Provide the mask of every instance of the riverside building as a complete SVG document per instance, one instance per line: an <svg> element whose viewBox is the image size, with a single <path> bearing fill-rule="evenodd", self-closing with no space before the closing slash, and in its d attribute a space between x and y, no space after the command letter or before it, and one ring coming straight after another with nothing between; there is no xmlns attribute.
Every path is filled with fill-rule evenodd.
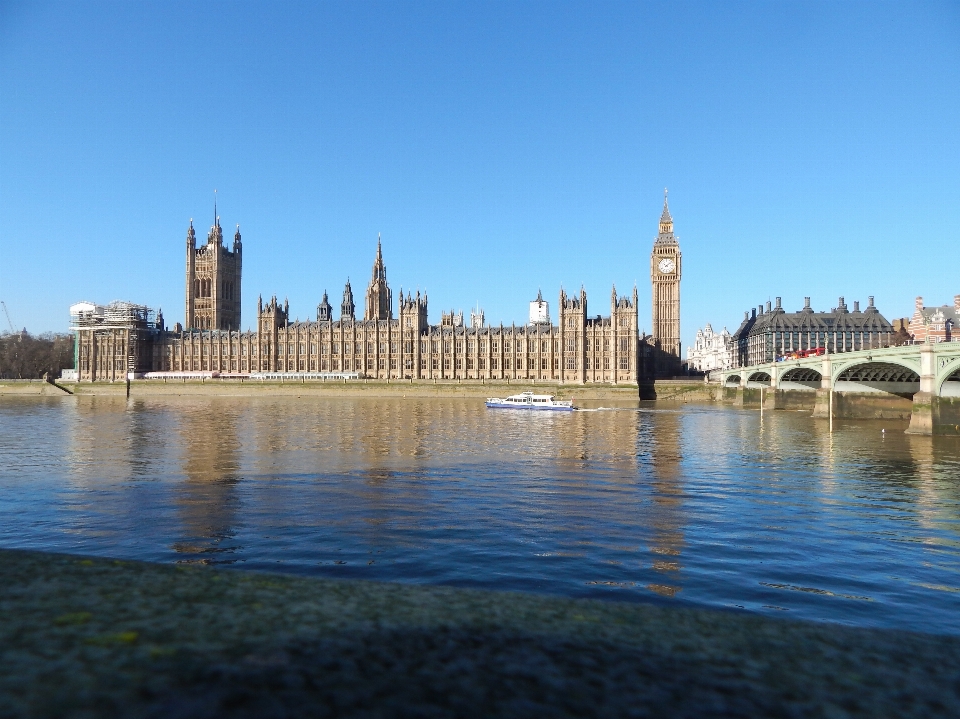
<svg viewBox="0 0 960 719"><path fill-rule="evenodd" d="M815 312L810 305L810 298L806 296L803 309L789 314L781 307L781 298L777 297L772 308L770 302L745 312L743 321L733 336L735 348L734 366L739 367L767 363L794 352L802 352L822 348L825 353L833 353L890 346L894 331L892 325L874 305L874 298L870 295L867 308L861 311L858 300L854 302L851 312L841 296L837 307L828 312Z"/></svg>
<svg viewBox="0 0 960 719"><path fill-rule="evenodd" d="M680 255L665 197L659 232L651 257L654 308L654 335L642 338L638 329L638 292L619 296L614 286L609 296L609 314L590 314L586 290L559 293L556 325L550 321L550 309L540 293L530 304L530 322L525 325L488 325L479 309L466 327L461 313L443 312L439 324L429 324L427 294L400 291L395 304L379 240L359 319L350 281L345 286L337 320L325 290L313 321L291 320L289 303L258 298L256 329L240 330L240 302L242 245L238 226L231 251L225 248L217 214L205 246L197 248L192 220L187 231L186 326L176 325L171 332L148 308L121 302L105 307L83 302L71 308L72 328L76 334L76 378L80 381L110 381L132 377L217 373L221 377L294 375L305 378L348 377L381 379L542 380L566 383L635 383L654 374L676 374L680 359L679 302Z"/></svg>
<svg viewBox="0 0 960 719"><path fill-rule="evenodd" d="M725 326L719 334L713 330L712 325L708 323L704 328L698 330L693 347L689 347L687 351L687 365L689 369L701 372L709 372L716 369L728 369L734 367L735 349L734 339Z"/></svg>

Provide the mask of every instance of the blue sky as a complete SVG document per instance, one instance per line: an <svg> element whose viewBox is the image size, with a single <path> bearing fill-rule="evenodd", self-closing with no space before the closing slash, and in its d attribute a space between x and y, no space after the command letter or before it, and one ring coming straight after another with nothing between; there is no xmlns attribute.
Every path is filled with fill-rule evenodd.
<svg viewBox="0 0 960 719"><path fill-rule="evenodd" d="M257 295L289 297L293 316L311 318L325 288L337 307L347 276L359 296L368 281L379 231L391 287L429 291L431 321L447 308L468 310L478 301L492 322L524 322L528 303L542 287L555 318L558 289L587 287L590 313L608 313L611 283L623 294L639 285L641 327L650 329L649 257L666 186L683 253L682 336L686 345L707 321L734 329L746 309L779 295L794 310L810 295L817 310L873 295L888 318L908 315L918 293L934 304L949 302L960 289L955 260L960 238L960 3L668 3L242 3L0 3L0 8L0 293L17 325L33 331L64 330L72 301L126 299L162 308L169 325L183 318L184 236L191 216L202 238L212 222L214 188L226 235L240 222L244 241L243 326L253 326Z"/></svg>

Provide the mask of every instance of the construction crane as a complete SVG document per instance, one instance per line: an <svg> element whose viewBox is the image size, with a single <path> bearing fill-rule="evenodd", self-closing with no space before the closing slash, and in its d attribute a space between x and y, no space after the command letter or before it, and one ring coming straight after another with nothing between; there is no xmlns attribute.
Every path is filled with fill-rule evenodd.
<svg viewBox="0 0 960 719"><path fill-rule="evenodd" d="M2 305L10 330L11 334L15 334L17 330L15 330L7 307L4 301L0 300L0 305Z"/></svg>

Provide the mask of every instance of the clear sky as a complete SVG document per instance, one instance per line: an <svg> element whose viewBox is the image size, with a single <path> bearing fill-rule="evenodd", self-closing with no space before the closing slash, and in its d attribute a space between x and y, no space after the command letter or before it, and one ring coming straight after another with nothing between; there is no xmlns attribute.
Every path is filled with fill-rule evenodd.
<svg viewBox="0 0 960 719"><path fill-rule="evenodd" d="M649 258L666 186L683 254L682 339L689 344L699 325L737 327L745 309L782 295L786 309L799 309L808 294L817 310L873 295L888 319L910 314L916 294L941 305L960 292L960 3L852 2L667 3L441 2L244 3L232 2L0 3L0 293L17 325L35 332L66 329L71 302L125 299L163 309L168 325L183 320L185 233L191 217L203 239L213 219L213 189L227 238L239 222L244 240L243 326L254 326L257 295L288 297L294 317L311 318L325 288L337 309L349 275L360 305L380 232L391 287L429 291L431 322L446 308L469 310L478 301L492 322L525 322L528 302L542 288L555 320L558 289L586 287L590 313L608 313L611 284L624 294L639 286L641 328L650 328Z"/></svg>

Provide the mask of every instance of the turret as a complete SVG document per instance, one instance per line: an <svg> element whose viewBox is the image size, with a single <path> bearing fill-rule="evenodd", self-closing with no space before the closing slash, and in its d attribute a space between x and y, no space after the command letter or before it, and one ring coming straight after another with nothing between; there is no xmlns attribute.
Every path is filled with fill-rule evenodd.
<svg viewBox="0 0 960 719"><path fill-rule="evenodd" d="M354 299L350 282L348 277L344 290L341 308L341 321L346 320L355 320L355 306Z"/></svg>
<svg viewBox="0 0 960 719"><path fill-rule="evenodd" d="M327 293L325 289L321 302L317 308L317 322L324 322L332 320L332 308L329 303Z"/></svg>

